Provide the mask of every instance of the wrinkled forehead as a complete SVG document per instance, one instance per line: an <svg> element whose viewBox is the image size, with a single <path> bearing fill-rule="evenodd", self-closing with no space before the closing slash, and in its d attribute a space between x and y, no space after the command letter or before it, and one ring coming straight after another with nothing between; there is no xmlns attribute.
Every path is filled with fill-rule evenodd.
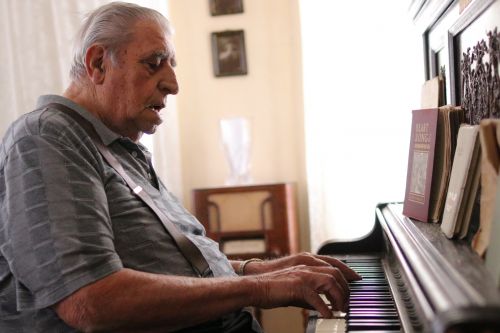
<svg viewBox="0 0 500 333"><path fill-rule="evenodd" d="M138 21L133 28L133 33L129 43L131 47L138 47L142 49L147 49L159 51L163 51L167 53L174 54L174 47L172 33L168 25L167 26L155 21Z"/></svg>

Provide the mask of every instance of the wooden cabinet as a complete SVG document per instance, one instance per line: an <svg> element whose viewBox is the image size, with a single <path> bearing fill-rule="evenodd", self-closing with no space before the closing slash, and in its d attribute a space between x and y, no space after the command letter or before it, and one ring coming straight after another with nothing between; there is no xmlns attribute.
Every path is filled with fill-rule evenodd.
<svg viewBox="0 0 500 333"><path fill-rule="evenodd" d="M194 213L206 229L208 236L219 243L221 250L231 259L245 259L254 257L261 258L273 258L298 252L298 242L296 210L296 197L293 183L278 183L274 184L197 189L193 190Z"/></svg>

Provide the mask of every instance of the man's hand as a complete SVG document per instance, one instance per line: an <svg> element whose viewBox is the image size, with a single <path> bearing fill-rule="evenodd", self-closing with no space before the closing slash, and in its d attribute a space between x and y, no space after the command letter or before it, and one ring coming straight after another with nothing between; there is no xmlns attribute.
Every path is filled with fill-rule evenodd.
<svg viewBox="0 0 500 333"><path fill-rule="evenodd" d="M324 318L331 318L332 314L332 310L341 311L345 311L349 294L349 290L347 282L343 274L340 269L329 265L319 265L313 266L299 265L263 274L250 276L246 277L252 279L257 279L257 285L255 289L253 302L255 306L266 308L271 308L279 306L297 306L317 310ZM330 310L321 298L319 294L323 294L330 302L332 306Z"/></svg>
<svg viewBox="0 0 500 333"><path fill-rule="evenodd" d="M339 260L328 256L320 255L314 255L310 253L305 252L298 254L284 257L272 260L251 262L245 266L245 275L254 274L261 274L301 265L312 267L334 267L339 269L342 273L347 281L359 280L362 277L359 275L345 264Z"/></svg>
<svg viewBox="0 0 500 333"><path fill-rule="evenodd" d="M292 305L314 309L321 313L323 317L330 318L333 310L342 311L346 308L349 295L348 281L358 280L362 277L339 260L328 256L316 255L308 253L301 253L296 255L265 261L255 261L248 263L245 267L245 275L254 276L259 282L258 290L263 293L257 292L258 297L256 301L257 306L265 308ZM324 294L333 308L329 309L319 295Z"/></svg>

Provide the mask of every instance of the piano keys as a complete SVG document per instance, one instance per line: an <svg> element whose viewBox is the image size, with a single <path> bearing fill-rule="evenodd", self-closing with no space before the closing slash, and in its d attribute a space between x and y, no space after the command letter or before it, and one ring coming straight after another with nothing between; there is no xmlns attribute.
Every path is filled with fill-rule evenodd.
<svg viewBox="0 0 500 333"><path fill-rule="evenodd" d="M401 327L396 307L379 257L373 256L372 257L352 258L342 260L362 276L363 280L351 282L350 287L351 291L347 313L335 311L333 319L328 319L318 318L315 324L316 326L315 332L362 332L375 329L378 331L391 332L401 332ZM322 299L329 305L329 301L323 295Z"/></svg>
<svg viewBox="0 0 500 333"><path fill-rule="evenodd" d="M465 242L448 240L442 233L437 224L416 222L403 216L401 204L385 204L377 206L375 226L367 236L351 242L327 242L320 247L318 254L333 255L342 260L363 276L363 280L350 282L351 291L347 313L334 312L334 319L321 318L319 312L310 311L307 333L340 332L431 332L435 333L454 332L500 332L500 293L486 270L482 261Z"/></svg>

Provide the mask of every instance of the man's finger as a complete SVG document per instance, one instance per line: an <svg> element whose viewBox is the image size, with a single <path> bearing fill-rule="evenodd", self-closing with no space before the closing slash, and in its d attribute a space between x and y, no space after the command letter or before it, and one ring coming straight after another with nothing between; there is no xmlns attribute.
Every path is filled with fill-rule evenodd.
<svg viewBox="0 0 500 333"><path fill-rule="evenodd" d="M343 273L338 268L334 268L333 275L339 286L342 290L344 294L347 298L350 292L348 283Z"/></svg>
<svg viewBox="0 0 500 333"><path fill-rule="evenodd" d="M324 292L331 289L333 285L334 290L340 294L336 295L343 300L349 297L350 292L348 284L342 272L338 268L329 266L318 266L313 269L316 273L320 273L328 275L328 280L323 280L322 284L317 286L318 289L316 291L320 292Z"/></svg>
<svg viewBox="0 0 500 333"><path fill-rule="evenodd" d="M317 258L320 259L337 268L342 272L346 279L350 281L357 280L361 280L362 278L361 276L347 265L341 261L330 256L318 255Z"/></svg>
<svg viewBox="0 0 500 333"><path fill-rule="evenodd" d="M309 305L321 314L322 317L327 319L332 318L332 310L330 310L328 306L321 298L316 292L311 292L306 295L305 300Z"/></svg>
<svg viewBox="0 0 500 333"><path fill-rule="evenodd" d="M342 291L339 284L335 282L334 286L331 287L327 290L322 291L331 304L332 310L342 311L345 309L346 305L347 297Z"/></svg>

